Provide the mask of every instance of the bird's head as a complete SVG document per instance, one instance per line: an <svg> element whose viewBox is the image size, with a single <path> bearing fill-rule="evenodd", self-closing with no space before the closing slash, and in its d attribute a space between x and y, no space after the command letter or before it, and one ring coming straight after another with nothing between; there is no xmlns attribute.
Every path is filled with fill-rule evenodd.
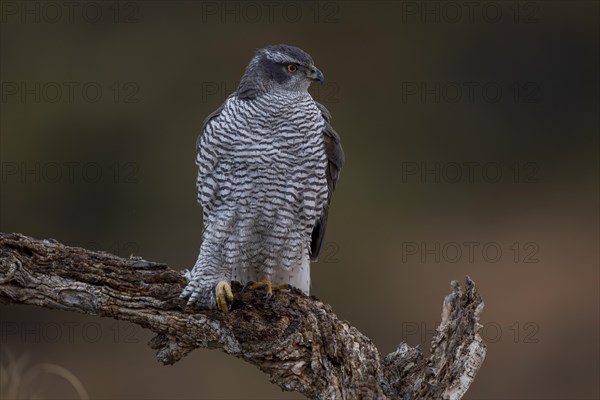
<svg viewBox="0 0 600 400"><path fill-rule="evenodd" d="M299 48L281 44L266 47L258 50L246 69L238 88L238 95L249 98L254 97L258 94L274 91L306 92L313 81L323 82L324 77L321 71L315 67L312 58L305 52Z"/></svg>

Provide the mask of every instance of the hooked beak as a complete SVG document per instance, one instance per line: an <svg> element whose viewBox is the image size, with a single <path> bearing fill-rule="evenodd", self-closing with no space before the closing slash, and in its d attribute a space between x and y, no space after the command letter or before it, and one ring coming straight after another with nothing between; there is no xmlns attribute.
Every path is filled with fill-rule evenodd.
<svg viewBox="0 0 600 400"><path fill-rule="evenodd" d="M307 72L306 76L311 80L320 82L322 84L324 80L324 76L322 72L314 66L311 66Z"/></svg>

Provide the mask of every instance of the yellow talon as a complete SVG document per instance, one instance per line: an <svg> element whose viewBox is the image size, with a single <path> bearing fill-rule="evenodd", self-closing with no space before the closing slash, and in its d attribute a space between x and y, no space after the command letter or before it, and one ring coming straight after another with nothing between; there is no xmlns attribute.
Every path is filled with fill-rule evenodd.
<svg viewBox="0 0 600 400"><path fill-rule="evenodd" d="M288 289L290 288L289 284L285 284L273 285L271 281L267 279L262 279L264 280L261 280L251 284L248 288L248 289L253 290L262 288L266 288L267 295L265 296L268 298L272 297L273 293L273 291L277 290L281 290Z"/></svg>
<svg viewBox="0 0 600 400"><path fill-rule="evenodd" d="M272 286L272 290L274 291L279 290L285 290L290 289L290 285L288 284L280 284L278 285Z"/></svg>
<svg viewBox="0 0 600 400"><path fill-rule="evenodd" d="M233 302L233 294L230 285L225 281L220 281L217 285L215 290L216 294L216 300L217 308L222 311L227 316L229 309L229 303Z"/></svg>

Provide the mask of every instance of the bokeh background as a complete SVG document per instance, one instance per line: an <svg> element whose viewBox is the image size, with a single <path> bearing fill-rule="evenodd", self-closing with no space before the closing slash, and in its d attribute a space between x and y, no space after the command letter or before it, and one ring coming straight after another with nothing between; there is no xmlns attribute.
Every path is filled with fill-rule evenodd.
<svg viewBox="0 0 600 400"><path fill-rule="evenodd" d="M0 229L128 256L134 254L181 269L193 267L201 240L202 212L196 202L194 146L204 118L233 90L256 47L284 42L308 50L327 79L325 85L310 90L334 115L333 125L342 135L347 161L334 199L323 257L313 268L313 293L374 341L384 355L403 341L427 349L451 280L472 276L485 299L482 334L488 345L488 355L466 399L599 399L599 142L599 3L590 1L388 2L277 2L259 1L109 1L85 2L1 1L1 188ZM91 398L298 399L300 394L281 392L255 367L215 351L197 350L172 367L159 365L147 343L152 333L126 323L63 312L19 306L1 306L0 315L1 363L20 372L20 397L73 398L79 394L58 374L40 372L41 365L54 364L72 373Z"/></svg>

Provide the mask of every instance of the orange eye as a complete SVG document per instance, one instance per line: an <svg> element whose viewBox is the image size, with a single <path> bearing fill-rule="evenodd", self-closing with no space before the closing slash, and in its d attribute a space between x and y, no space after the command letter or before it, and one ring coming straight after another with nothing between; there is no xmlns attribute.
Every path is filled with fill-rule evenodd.
<svg viewBox="0 0 600 400"><path fill-rule="evenodd" d="M293 64L289 64L287 67L287 69L288 71L293 73L294 72L297 70L297 66Z"/></svg>

